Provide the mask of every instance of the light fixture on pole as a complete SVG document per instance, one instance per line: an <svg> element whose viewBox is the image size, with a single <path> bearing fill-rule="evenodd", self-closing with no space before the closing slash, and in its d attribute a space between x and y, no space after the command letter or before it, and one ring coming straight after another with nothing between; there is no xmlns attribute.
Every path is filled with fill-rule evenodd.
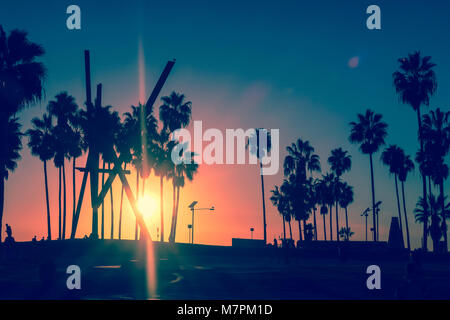
<svg viewBox="0 0 450 320"><path fill-rule="evenodd" d="M213 211L215 210L214 206L213 206L209 208L195 208L195 207L198 202L199 201L193 201L188 207L191 211L192 217L191 232L191 242L193 245L194 241L194 213L195 211L206 210Z"/></svg>

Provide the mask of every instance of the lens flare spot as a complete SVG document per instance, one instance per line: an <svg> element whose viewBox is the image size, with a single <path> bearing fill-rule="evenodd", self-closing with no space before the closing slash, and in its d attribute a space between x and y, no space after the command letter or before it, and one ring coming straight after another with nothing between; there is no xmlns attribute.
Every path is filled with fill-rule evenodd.
<svg viewBox="0 0 450 320"><path fill-rule="evenodd" d="M356 56L354 57L353 57L349 60L348 65L349 67L353 69L353 68L357 68L359 64L359 58L360 57Z"/></svg>

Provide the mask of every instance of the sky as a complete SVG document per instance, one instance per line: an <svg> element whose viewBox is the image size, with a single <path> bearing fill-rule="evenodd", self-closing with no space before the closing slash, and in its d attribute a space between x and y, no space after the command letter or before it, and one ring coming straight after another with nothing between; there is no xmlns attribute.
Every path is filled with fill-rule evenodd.
<svg viewBox="0 0 450 320"><path fill-rule="evenodd" d="M349 225L355 233L353 240L364 240L364 221L360 213L371 204L369 158L348 142L349 123L368 108L382 114L389 127L386 143L399 145L411 156L418 150L416 115L409 106L400 103L392 83L392 74L398 67L397 59L417 50L433 58L439 88L431 100L430 108L449 110L450 88L450 25L447 21L450 4L442 1L333 1L329 0L309 1L137 1L50 1L3 0L0 4L0 22L8 32L16 28L28 31L30 39L44 47L46 53L40 60L46 65L45 99L19 114L24 131L30 127L31 119L45 112L48 101L61 91L68 91L82 107L85 100L83 51L88 48L91 53L92 84L103 83L103 102L122 114L149 94L168 60L177 59L160 97L175 91L183 93L192 104L192 120L202 120L204 129L263 128L280 129L280 163L286 154L285 147L299 138L310 141L321 160L323 173L329 170L327 159L332 149L341 147L352 155L352 170L342 178L354 187L355 201L349 208ZM215 211L199 211L195 217L195 243L229 245L233 237L248 238L253 226L255 239L263 237L261 189L258 167L250 165L201 165L193 182L187 183L181 194L177 234L177 241L187 242L191 216L187 206L195 199L202 208L214 205ZM15 240L23 241L46 236L46 218L43 164L31 155L24 138L21 162L6 183L4 223L12 224ZM387 240L391 217L397 215L394 181L380 161L377 153L374 169L377 200L383 201L380 217L380 240ZM405 184L412 247L420 247L422 225L415 224L412 211L421 192L420 176L416 169ZM282 219L269 200L271 188L282 183L282 169L276 176L264 176L269 240L282 235ZM58 233L58 171L50 164L49 175L53 237ZM81 30L68 30L66 8L74 3L81 8ZM366 8L374 3L381 8L381 30L368 30ZM82 209L77 237L90 233L89 191ZM125 200L123 234L125 238L133 238L134 220L129 204ZM167 238L171 215L172 189L170 181L165 181L164 203ZM71 162L67 166L67 213L69 226L72 212ZM152 176L146 183L145 194L159 200L159 179ZM152 237L156 237L159 214L159 207L146 217ZM114 185L114 212L118 215L121 185L116 181ZM105 234L110 237L110 207L109 198L105 206ZM321 217L317 216L319 239L323 238ZM298 225L292 223L293 237L298 240ZM133 171L129 178L134 188L136 178ZM81 182L82 175L77 172L77 191ZM156 113L161 104L159 98L155 104ZM344 222L344 212L340 209L340 221ZM85 164L84 156L77 163Z"/></svg>

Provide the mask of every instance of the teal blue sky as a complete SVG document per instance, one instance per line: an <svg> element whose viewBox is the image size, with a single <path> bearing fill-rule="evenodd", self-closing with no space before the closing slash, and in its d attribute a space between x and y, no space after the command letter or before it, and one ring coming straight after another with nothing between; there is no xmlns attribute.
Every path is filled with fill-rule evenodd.
<svg viewBox="0 0 450 320"><path fill-rule="evenodd" d="M44 46L46 53L42 59L48 70L45 89L46 98L39 107L24 111L21 117L26 130L31 118L42 113L47 102L62 90L68 90L81 105L84 101L84 82L83 49L91 49L93 83L103 82L104 88L104 103L113 105L121 113L138 100L138 41L142 40L146 67L147 95L168 59L176 58L177 62L162 94L175 90L183 92L193 103L193 119L205 121L203 126L221 128L257 127L280 128L281 149L299 137L310 140L321 157L324 171L328 169L326 160L332 148L342 147L352 154L353 170L344 177L355 189L355 202L351 208L351 221L355 226L355 239L362 239L360 213L370 202L370 181L367 158L348 142L349 122L356 119L356 114L370 108L383 115L389 126L387 144L397 144L412 156L418 148L416 115L409 107L400 103L392 84L392 74L398 66L397 59L415 50L431 56L436 64L438 91L431 101L431 107L449 110L450 94L450 26L448 22L450 3L443 1L402 0L392 1L286 1L82 1L43 1L3 0L0 5L0 22L7 31L16 28L28 30L30 39ZM241 219L239 215L222 218L229 231L219 230L219 240L212 240L206 231L197 238L205 243L227 243L224 239L242 235L250 224L258 224L260 208L258 177L251 174L244 179L255 179L248 184L253 193L238 203L247 210L254 210L240 227L233 227L231 222ZM393 182L386 169L377 163L374 170L377 196L384 204L382 216L383 235L387 236L390 217L396 215ZM41 170L37 159L32 159L25 148L20 167L8 183L7 194L12 200L19 191L21 182L32 170ZM412 211L420 191L419 173L411 175L406 187L414 247L420 244L420 225L414 225ZM66 7L72 4L80 5L82 18L82 30L67 30L66 25ZM381 30L367 30L366 25L366 7L376 3L381 9ZM281 223L268 200L270 222L269 239L280 234ZM281 174L267 178L266 193L281 180ZM360 60L356 68L349 67L349 60L356 57ZM35 229L30 227L22 236L27 239ZM233 177L240 176L236 171L222 171ZM196 195L204 202L213 202L202 195ZM5 205L12 211L16 210L11 201ZM194 186L187 186L187 193L195 191ZM6 220L15 218L6 211ZM224 198L223 194L217 190L217 198ZM232 170L217 166L216 170ZM43 200L39 192L35 199ZM18 211L27 211L27 207L21 207Z"/></svg>

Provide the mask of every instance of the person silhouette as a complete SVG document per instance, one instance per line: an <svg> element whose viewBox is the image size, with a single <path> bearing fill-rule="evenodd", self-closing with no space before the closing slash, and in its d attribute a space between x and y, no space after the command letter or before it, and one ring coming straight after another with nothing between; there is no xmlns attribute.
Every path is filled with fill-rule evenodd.
<svg viewBox="0 0 450 320"><path fill-rule="evenodd" d="M15 241L13 237L12 236L12 230L10 225L6 224L6 231L7 237L5 239L5 244L8 245L13 244Z"/></svg>

